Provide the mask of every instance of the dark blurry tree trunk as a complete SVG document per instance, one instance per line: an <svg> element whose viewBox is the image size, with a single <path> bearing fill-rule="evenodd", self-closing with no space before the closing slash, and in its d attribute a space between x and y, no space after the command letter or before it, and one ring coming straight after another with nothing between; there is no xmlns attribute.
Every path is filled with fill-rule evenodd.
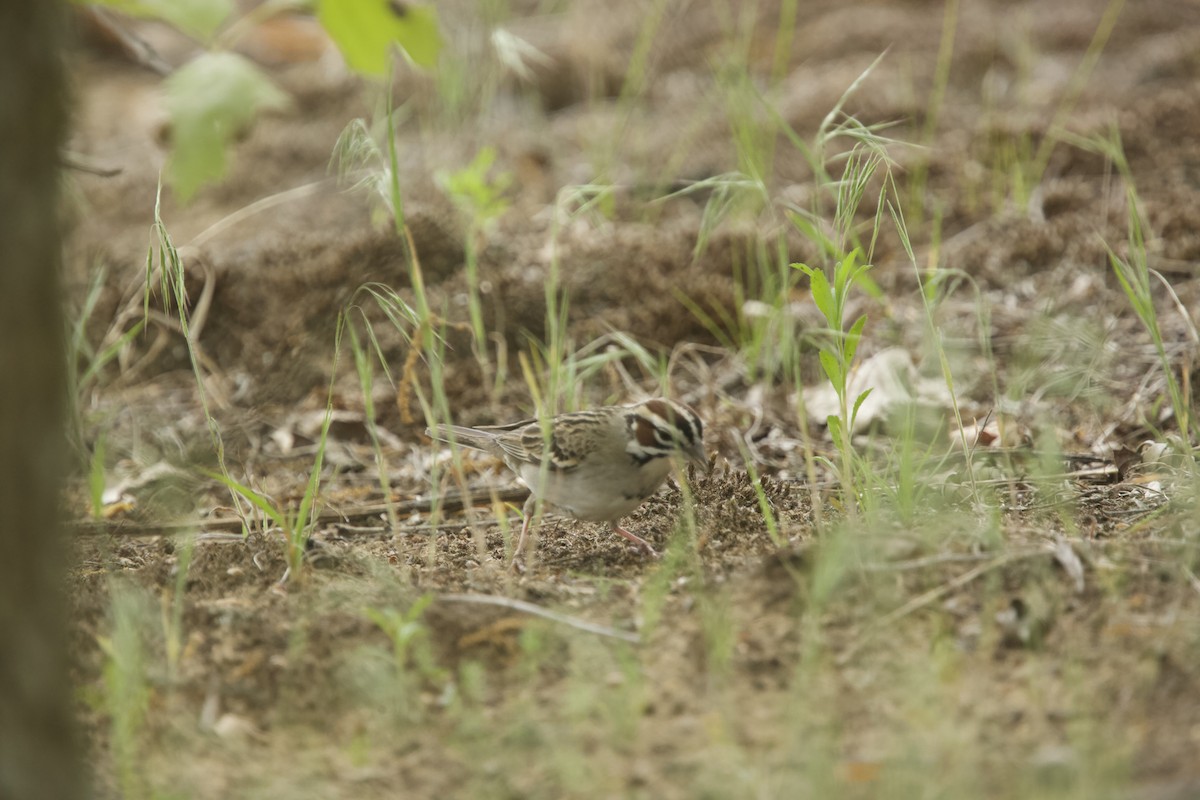
<svg viewBox="0 0 1200 800"><path fill-rule="evenodd" d="M68 800L82 796L84 786L73 727L72 690L68 680L63 585L65 563L58 505L66 448L64 434L65 364L58 284L61 241L58 212L59 148L65 134L64 5L58 0L0 0L0 798Z"/></svg>

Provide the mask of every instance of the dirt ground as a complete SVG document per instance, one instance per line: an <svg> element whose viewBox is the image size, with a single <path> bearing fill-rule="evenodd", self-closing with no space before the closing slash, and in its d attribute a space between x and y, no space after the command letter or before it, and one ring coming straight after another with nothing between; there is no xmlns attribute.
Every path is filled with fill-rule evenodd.
<svg viewBox="0 0 1200 800"><path fill-rule="evenodd" d="M526 417L535 409L518 357L548 337L544 285L553 263L562 277L572 349L618 343L617 331L670 358L671 390L702 414L715 467L672 482L624 522L667 553L651 562L599 525L548 518L526 570L507 570L514 508L429 511L448 457L423 436L424 418L377 369L371 397L384 438L386 499L350 354L333 355L338 311L357 302L398 377L410 349L358 289L375 281L414 301L404 245L371 197L331 178L333 145L352 119L377 120L381 88L350 74L314 25L265 26L239 44L294 99L235 143L228 177L183 206L165 189L161 216L185 259L201 374L231 474L287 507L302 497L331 380L336 413L321 478L321 516L304 569L288 577L279 533L233 527L230 493L208 477L218 464L183 337L159 314L80 394L81 438L90 453L103 441L107 521L90 523L86 476L70 495L79 555L70 577L79 704L102 797L1200 797L1200 491L1175 482L1177 462L1140 459L1141 443L1178 433L1154 347L1111 271L1108 248L1128 256L1125 188L1115 167L1084 140L1117 131L1142 204L1165 352L1186 390L1197 384L1200 277L1200 4L1168 0L1126 3L1093 65L1088 50L1110 4L963 0L958 9L948 80L934 128L927 133L946 4L802 2L785 60L775 66L779 3L511 3L505 27L546 54L529 80L469 78L457 109L429 78L404 73L395 86L404 209L433 309L451 324L467 323L466 222L436 183L437 172L461 169L487 144L514 179L509 210L477 240L484 320L510 377L494 392L461 327L448 330L444 385L457 423L488 424ZM750 69L772 108L806 142L864 69L885 54L844 108L865 124L887 123L919 270L887 224L871 256L880 297L856 294L852 311L869 315L860 361L896 348L945 391L916 276L935 265L959 276L933 309L963 423L1002 426L968 467L945 433L951 408L938 405L928 447L947 459L919 472L909 495L871 484L857 516L838 495L831 462L805 462L805 449L837 459L819 414L801 426L796 395L773 360L795 339L807 385L823 380L808 331L820 321L799 279L765 353L736 352L685 300L719 321L751 319L760 288L747 267L759 243L777 235L782 213L729 218L698 252L707 194L663 198L675 181L708 179L741 168L725 71L742 30ZM77 115L72 150L116 175L70 174L66 279L75 320L100 269L104 272L85 334L100 350L140 319L156 189L169 141L159 76L88 37L75 54ZM775 208L807 203L814 191L810 163L781 135L765 183ZM658 388L629 358L591 374L575 395L584 405L631 401ZM443 27L469 70L490 68L478 50L487 28L473 4L439 4ZM605 213L562 218L564 188L595 181L620 187ZM171 63L182 63L196 46L159 25L134 26ZM513 486L502 465L472 460L469 486L478 497ZM899 432L882 421L857 446L886 463ZM820 250L793 230L786 238L789 260L816 263ZM1023 185L1049 131L1057 138L1035 183ZM648 30L646 68L635 92L624 88Z"/></svg>

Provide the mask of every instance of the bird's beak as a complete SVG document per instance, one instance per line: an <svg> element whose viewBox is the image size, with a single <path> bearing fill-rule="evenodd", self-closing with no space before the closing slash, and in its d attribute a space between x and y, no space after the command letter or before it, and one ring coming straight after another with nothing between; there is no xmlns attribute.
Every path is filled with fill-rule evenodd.
<svg viewBox="0 0 1200 800"><path fill-rule="evenodd" d="M706 472L709 470L709 461L702 442L696 442L684 449L684 453L688 462L692 463Z"/></svg>

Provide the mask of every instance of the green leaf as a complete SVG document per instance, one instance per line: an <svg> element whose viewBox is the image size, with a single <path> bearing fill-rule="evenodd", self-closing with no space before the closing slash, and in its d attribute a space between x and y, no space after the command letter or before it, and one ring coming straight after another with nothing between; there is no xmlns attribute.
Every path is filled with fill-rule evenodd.
<svg viewBox="0 0 1200 800"><path fill-rule="evenodd" d="M434 178L450 196L453 202L472 218L473 223L482 224L501 215L509 205L503 194L512 183L512 173L500 172L494 178L488 177L496 158L495 148L487 145L480 150L471 164L455 172L438 171Z"/></svg>
<svg viewBox="0 0 1200 800"><path fill-rule="evenodd" d="M854 274L854 283L871 297L877 300L883 300L885 297L885 293L869 274L873 265L869 264L865 264Z"/></svg>
<svg viewBox="0 0 1200 800"><path fill-rule="evenodd" d="M842 389L843 370L835 355L826 350L819 351L819 359L825 373L828 378L840 396Z"/></svg>
<svg viewBox="0 0 1200 800"><path fill-rule="evenodd" d="M831 328L837 326L834 296L827 278L821 269L805 268L805 272L810 277L810 292L815 304L824 317Z"/></svg>
<svg viewBox="0 0 1200 800"><path fill-rule="evenodd" d="M172 124L173 148L170 163L171 182L181 200L186 201L203 184L220 178L226 170L226 146L237 133L249 125L260 110L283 108L288 102L288 97L271 83L256 66L241 56L227 52L210 52L201 55L182 67L166 80L167 97L166 103Z"/></svg>
<svg viewBox="0 0 1200 800"><path fill-rule="evenodd" d="M385 0L318 0L317 18L338 46L350 67L358 72L379 77L387 74L390 49L393 44L399 45L410 59L419 66L429 68L435 65L442 43L438 28L436 11L433 7Z"/></svg>
<svg viewBox="0 0 1200 800"><path fill-rule="evenodd" d="M834 270L834 284L840 288L844 288L848 285L850 276L852 276L856 268L856 264L859 254L857 247L845 256L846 257L835 265Z"/></svg>
<svg viewBox="0 0 1200 800"><path fill-rule="evenodd" d="M233 11L233 0L89 0L87 4L107 7L130 16L159 19L207 43L222 23Z"/></svg>
<svg viewBox="0 0 1200 800"><path fill-rule="evenodd" d="M867 321L867 316L862 314L853 324L846 338L844 348L844 359L847 364L853 361L863 330Z"/></svg>
<svg viewBox="0 0 1200 800"><path fill-rule="evenodd" d="M850 417L850 424L852 430L861 406L872 392L872 388L869 388L864 391L856 398Z"/></svg>
<svg viewBox="0 0 1200 800"><path fill-rule="evenodd" d="M105 462L106 446L106 437L102 431L96 441L91 460L89 472L89 487L93 518L98 520L103 518L103 494L106 487Z"/></svg>
<svg viewBox="0 0 1200 800"><path fill-rule="evenodd" d="M277 526L285 530L288 530L288 521L285 514L279 509L264 495L242 484L228 475L208 470L200 470L211 478L220 482L256 507Z"/></svg>

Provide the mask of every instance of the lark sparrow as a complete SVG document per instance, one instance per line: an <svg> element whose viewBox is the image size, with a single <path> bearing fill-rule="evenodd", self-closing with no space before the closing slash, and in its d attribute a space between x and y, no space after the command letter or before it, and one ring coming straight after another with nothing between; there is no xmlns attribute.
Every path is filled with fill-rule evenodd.
<svg viewBox="0 0 1200 800"><path fill-rule="evenodd" d="M702 422L695 412L683 404L663 399L652 399L635 405L606 407L558 415L544 422L526 420L502 426L470 428L445 424L425 432L436 440L454 443L501 457L532 492L523 509L524 520L514 554L522 555L534 507L538 499L580 520L610 522L613 530L654 556L658 555L647 541L619 526L618 520L636 509L662 485L671 470L670 456L679 455L702 466L708 466L702 442Z"/></svg>

